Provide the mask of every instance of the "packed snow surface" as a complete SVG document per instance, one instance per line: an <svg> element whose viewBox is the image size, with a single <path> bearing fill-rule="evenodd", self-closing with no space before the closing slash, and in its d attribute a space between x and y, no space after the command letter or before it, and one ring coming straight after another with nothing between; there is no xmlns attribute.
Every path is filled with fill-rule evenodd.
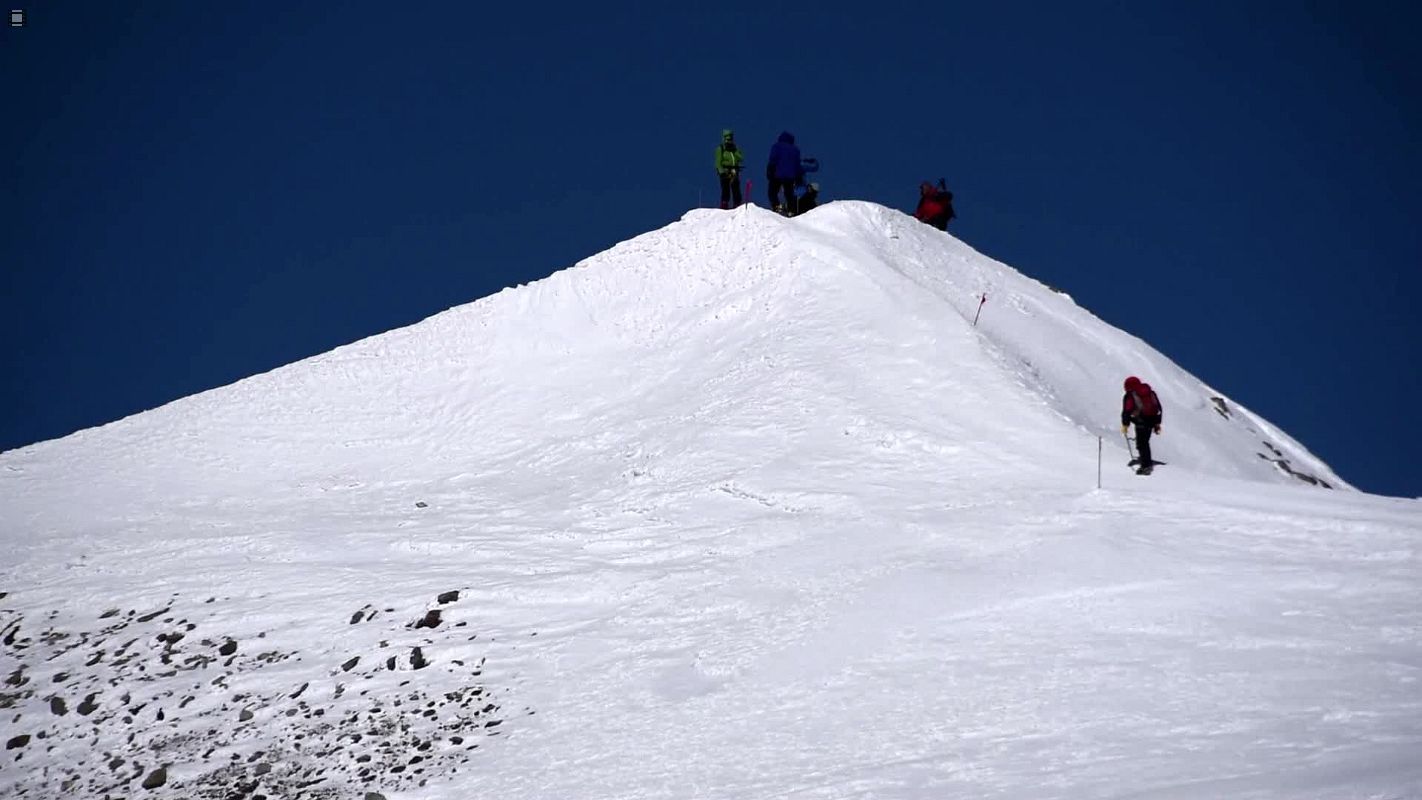
<svg viewBox="0 0 1422 800"><path fill-rule="evenodd" d="M757 208L696 212L554 275L331 352L96 429L0 456L0 797L425 798L1401 798L1422 796L1422 503L1360 494L1283 432L1057 292L902 214L869 203L836 202L789 221ZM1154 476L1135 476L1118 425L1122 379L1133 373L1153 385L1166 407Z"/></svg>

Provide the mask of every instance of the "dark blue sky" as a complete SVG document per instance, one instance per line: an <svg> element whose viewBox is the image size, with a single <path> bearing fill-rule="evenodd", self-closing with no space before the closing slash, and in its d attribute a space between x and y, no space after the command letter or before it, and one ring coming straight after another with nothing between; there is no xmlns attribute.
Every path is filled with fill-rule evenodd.
<svg viewBox="0 0 1422 800"><path fill-rule="evenodd" d="M1422 430L1414 413L1422 385L1422 327L1415 309L1422 282L1419 14L1404 3L799 3L639 4L14 2L28 11L27 27L0 29L6 97L0 119L4 353L0 449L65 435L376 334L561 268L715 199L710 157L721 127L732 126L755 166L783 128L821 161L825 199L861 198L911 210L919 179L946 177L958 200L953 232L980 250L1056 287L1291 433L1364 490L1422 496Z"/></svg>

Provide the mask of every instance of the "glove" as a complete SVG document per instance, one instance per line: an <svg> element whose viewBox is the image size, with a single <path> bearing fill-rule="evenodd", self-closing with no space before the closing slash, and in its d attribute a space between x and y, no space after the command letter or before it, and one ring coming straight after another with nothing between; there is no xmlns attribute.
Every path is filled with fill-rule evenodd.
<svg viewBox="0 0 1422 800"><path fill-rule="evenodd" d="M1161 426L1157 424L1154 428L1154 434L1159 435L1161 434Z"/></svg>
<svg viewBox="0 0 1422 800"><path fill-rule="evenodd" d="M1128 435L1129 427L1128 423L1121 426L1121 431L1123 435Z"/></svg>

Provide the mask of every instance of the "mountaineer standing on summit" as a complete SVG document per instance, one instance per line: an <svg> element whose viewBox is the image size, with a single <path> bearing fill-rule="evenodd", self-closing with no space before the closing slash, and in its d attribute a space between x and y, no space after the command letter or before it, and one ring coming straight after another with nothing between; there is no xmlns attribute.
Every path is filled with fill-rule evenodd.
<svg viewBox="0 0 1422 800"><path fill-rule="evenodd" d="M769 185L769 197L772 210L790 216L796 213L796 201L795 188L803 178L804 168L801 162L801 153L795 142L794 135L786 131L780 134L777 141L771 148L766 174ZM780 203L777 197L783 188L784 202Z"/></svg>
<svg viewBox="0 0 1422 800"><path fill-rule="evenodd" d="M742 204L742 197L739 178L743 162L743 155L734 141L734 133L730 128L722 131L722 140L715 150L715 159L720 191L720 209L737 208Z"/></svg>

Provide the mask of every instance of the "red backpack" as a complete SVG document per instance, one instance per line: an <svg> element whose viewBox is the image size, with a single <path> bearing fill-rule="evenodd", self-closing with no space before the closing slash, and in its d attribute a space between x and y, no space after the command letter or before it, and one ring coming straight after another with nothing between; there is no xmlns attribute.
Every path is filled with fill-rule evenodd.
<svg viewBox="0 0 1422 800"><path fill-rule="evenodd" d="M1143 418L1153 417L1159 415L1161 410L1158 398L1148 384L1142 383L1132 392L1133 408L1136 415Z"/></svg>

